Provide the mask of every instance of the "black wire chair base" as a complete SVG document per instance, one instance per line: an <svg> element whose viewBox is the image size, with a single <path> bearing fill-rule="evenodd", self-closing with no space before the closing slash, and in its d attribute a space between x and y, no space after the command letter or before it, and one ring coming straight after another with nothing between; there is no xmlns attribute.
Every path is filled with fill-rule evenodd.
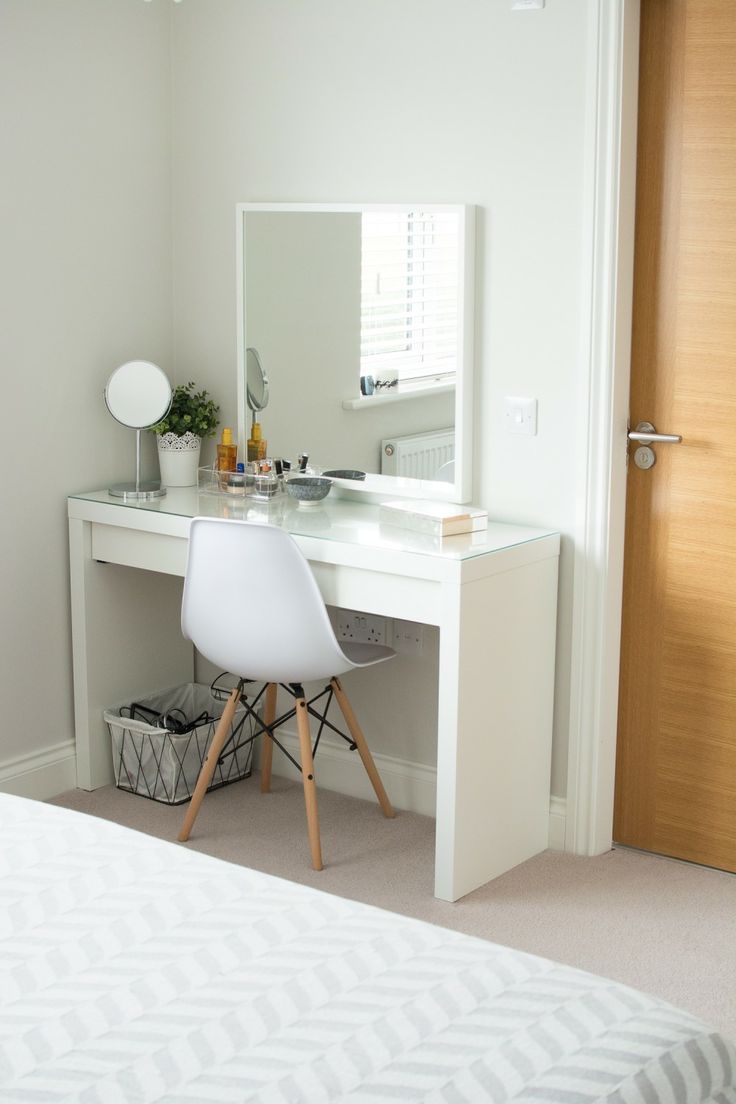
<svg viewBox="0 0 736 1104"><path fill-rule="evenodd" d="M260 715L256 711L259 703L269 684L266 682L250 704L246 695L241 693L240 702L246 710L246 714L257 727L251 734L246 742L251 742L263 734L267 735L292 764L302 773L301 765L275 736L273 732L296 716L296 707L289 710L277 718L268 726L264 724ZM328 720L327 715L334 696L333 685L329 684L324 689L306 702L309 714L320 721L312 750L313 760L316 755L323 731L327 727L342 738L353 752L357 746L353 739ZM280 683L279 685L295 699L305 698L303 687L299 684L288 684ZM218 764L222 764L225 759L234 754L236 749L227 749L227 744L218 760ZM327 700L322 710L315 708L315 704L327 696Z"/></svg>

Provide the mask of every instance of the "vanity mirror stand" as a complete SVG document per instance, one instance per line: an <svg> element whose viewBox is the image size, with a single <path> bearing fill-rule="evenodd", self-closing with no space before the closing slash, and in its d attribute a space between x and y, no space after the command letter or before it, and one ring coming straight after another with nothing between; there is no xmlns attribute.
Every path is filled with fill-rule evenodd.
<svg viewBox="0 0 736 1104"><path fill-rule="evenodd" d="M150 362L138 360L124 363L111 374L104 391L104 400L110 414L122 425L136 430L136 481L116 484L109 488L110 495L128 501L148 500L163 497L167 490L157 481L141 481L141 431L155 425L165 417L171 406L173 393L169 380L161 368Z"/></svg>

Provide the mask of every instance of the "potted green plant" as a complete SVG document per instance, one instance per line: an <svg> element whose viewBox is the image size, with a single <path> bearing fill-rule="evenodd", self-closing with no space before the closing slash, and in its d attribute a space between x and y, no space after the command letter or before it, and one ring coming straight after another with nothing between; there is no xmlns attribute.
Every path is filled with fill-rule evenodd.
<svg viewBox="0 0 736 1104"><path fill-rule="evenodd" d="M218 423L219 407L205 389L195 393L195 383L191 381L175 387L170 408L163 420L152 426L150 431L156 434L162 486L171 487L196 485L202 438L214 437Z"/></svg>

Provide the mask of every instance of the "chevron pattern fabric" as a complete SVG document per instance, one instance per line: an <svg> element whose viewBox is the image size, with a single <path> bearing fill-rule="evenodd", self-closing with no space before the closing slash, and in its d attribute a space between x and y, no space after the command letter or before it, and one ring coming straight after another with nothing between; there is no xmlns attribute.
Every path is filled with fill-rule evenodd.
<svg viewBox="0 0 736 1104"><path fill-rule="evenodd" d="M0 795L0 1101L4 1104L118 1104L244 1102L315 1104L330 1101L454 1104L508 1101L565 1104L611 1101L617 1104L736 1104L736 1054L728 1042L683 1012L631 989L548 961L235 866L66 809Z"/></svg>

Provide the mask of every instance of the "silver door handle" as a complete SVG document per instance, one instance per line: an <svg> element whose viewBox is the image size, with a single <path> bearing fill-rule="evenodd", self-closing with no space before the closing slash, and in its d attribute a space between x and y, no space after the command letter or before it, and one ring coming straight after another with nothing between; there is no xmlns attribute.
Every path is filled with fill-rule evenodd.
<svg viewBox="0 0 736 1104"><path fill-rule="evenodd" d="M657 433L654 426L648 422L639 422L635 429L628 432L628 439L634 441L648 444L655 443L682 443L682 435L666 434Z"/></svg>

